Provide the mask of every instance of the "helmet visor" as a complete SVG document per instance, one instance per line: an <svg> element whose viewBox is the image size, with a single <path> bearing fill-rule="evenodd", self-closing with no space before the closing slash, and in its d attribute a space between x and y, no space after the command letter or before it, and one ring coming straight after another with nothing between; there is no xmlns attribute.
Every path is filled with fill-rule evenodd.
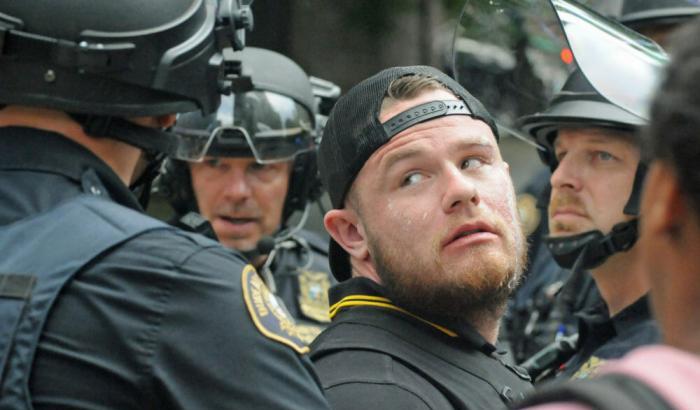
<svg viewBox="0 0 700 410"><path fill-rule="evenodd" d="M527 0L521 1L499 0L490 1L466 0L456 30L453 46L453 71L456 79L489 109L494 116L503 135L515 136L529 143L529 138L518 130L516 121L520 117L544 110L548 102L562 86L571 70L570 65L571 61L565 53L568 49L561 27L550 3L546 0Z"/></svg>
<svg viewBox="0 0 700 410"><path fill-rule="evenodd" d="M572 0L525 0L521 1L495 0L491 1L469 0L465 3L455 37L453 52L455 78L494 112L500 126L517 132L517 118L543 111L571 73L578 68L594 88L604 99L635 116L647 119L649 103L668 57L656 43Z"/></svg>
<svg viewBox="0 0 700 410"><path fill-rule="evenodd" d="M292 160L298 154L312 150L314 146L314 127L311 115L302 105L287 96L267 91L254 91L234 95L234 107L233 126L243 134L250 149L258 162L263 163L268 163Z"/></svg>
<svg viewBox="0 0 700 410"><path fill-rule="evenodd" d="M550 0L560 20L574 58L589 81L602 96L619 107L641 118L648 119L651 99L662 76L668 57L658 44L638 33L614 21L605 18L582 5L566 0Z"/></svg>
<svg viewBox="0 0 700 410"><path fill-rule="evenodd" d="M297 155L314 149L315 143L313 125L310 113L300 104L288 97L276 93L264 91L252 91L222 97L222 103L215 115L203 117L194 113L182 116L173 130L183 139L198 140L206 138L211 140L205 155L223 157L254 157L258 163L266 164L293 160Z"/></svg>
<svg viewBox="0 0 700 410"><path fill-rule="evenodd" d="M171 129L171 143L168 145L172 148L164 151L166 155L174 159L195 162L201 161L207 152L213 140L214 135L206 131L200 132L196 130L184 130L176 126Z"/></svg>

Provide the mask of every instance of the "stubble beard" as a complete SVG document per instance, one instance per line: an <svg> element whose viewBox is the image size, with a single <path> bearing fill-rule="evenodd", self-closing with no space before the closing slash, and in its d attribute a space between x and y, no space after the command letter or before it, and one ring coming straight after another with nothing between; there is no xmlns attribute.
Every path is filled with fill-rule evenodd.
<svg viewBox="0 0 700 410"><path fill-rule="evenodd" d="M519 225L513 228L513 236L505 251L495 252L491 249L476 246L468 251L473 254L468 262L457 266L446 266L436 258L430 262L418 259L415 254L407 254L406 249L391 249L387 246L382 246L375 236L368 233L368 243L377 272L390 299L399 306L415 314L438 323L458 325L480 323L499 320L503 313L508 298L517 287L527 258L527 242Z"/></svg>

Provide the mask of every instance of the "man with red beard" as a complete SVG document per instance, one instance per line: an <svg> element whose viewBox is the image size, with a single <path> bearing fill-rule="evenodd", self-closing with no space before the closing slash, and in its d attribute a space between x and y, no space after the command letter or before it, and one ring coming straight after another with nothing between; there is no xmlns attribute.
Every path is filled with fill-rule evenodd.
<svg viewBox="0 0 700 410"><path fill-rule="evenodd" d="M334 208L326 213L324 223L332 238L329 261L334 275L341 283L330 290L332 325L312 343L312 357L330 403L337 409L367 409L497 408L529 391L528 375L503 361L494 347L506 300L516 285L525 261L526 245L517 216L509 167L500 157L495 123L484 107L461 86L435 68L416 66L389 68L356 85L335 106L326 125L319 152L319 169Z"/></svg>
<svg viewBox="0 0 700 410"><path fill-rule="evenodd" d="M640 191L647 165L640 158L639 141L634 132L647 121L608 101L597 92L580 70L575 70L569 77L560 93L555 96L547 109L542 112L522 119L523 128L546 150L540 155L552 169L549 211L549 236L545 240L556 262L562 267L573 270L571 276L558 297L558 303L566 303L565 299L575 297L589 271L600 293L601 302L578 315L578 339L573 356L558 371L558 378L586 378L594 374L604 361L621 357L633 348L658 341L660 336L657 326L651 316L646 295L650 287L641 272L642 265L636 241Z"/></svg>

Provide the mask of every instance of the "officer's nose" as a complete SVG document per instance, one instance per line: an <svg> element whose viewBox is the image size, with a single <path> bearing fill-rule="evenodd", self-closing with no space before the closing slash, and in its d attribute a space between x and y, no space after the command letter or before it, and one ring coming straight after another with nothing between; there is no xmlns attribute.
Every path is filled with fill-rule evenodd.
<svg viewBox="0 0 700 410"><path fill-rule="evenodd" d="M226 183L224 187L224 193L227 198L234 201L241 201L251 196L252 190L244 169L237 167L233 167L226 175Z"/></svg>
<svg viewBox="0 0 700 410"><path fill-rule="evenodd" d="M456 166L449 166L444 174L443 178L446 185L442 201L442 205L444 212L449 213L467 207L477 206L480 202L480 198L474 180Z"/></svg>
<svg viewBox="0 0 700 410"><path fill-rule="evenodd" d="M582 167L576 163L573 156L564 156L559 162L550 179L551 184L553 189L570 189L577 191L581 189L582 185L581 171Z"/></svg>

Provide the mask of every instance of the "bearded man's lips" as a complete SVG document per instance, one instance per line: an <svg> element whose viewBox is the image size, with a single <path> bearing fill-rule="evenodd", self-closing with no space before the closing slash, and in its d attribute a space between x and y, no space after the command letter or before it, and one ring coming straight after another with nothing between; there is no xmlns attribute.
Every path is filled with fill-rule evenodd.
<svg viewBox="0 0 700 410"><path fill-rule="evenodd" d="M465 223L452 230L442 242L442 248L450 248L467 246L471 246L481 242L497 239L499 235L494 227L490 224L483 221L477 221L475 222Z"/></svg>

